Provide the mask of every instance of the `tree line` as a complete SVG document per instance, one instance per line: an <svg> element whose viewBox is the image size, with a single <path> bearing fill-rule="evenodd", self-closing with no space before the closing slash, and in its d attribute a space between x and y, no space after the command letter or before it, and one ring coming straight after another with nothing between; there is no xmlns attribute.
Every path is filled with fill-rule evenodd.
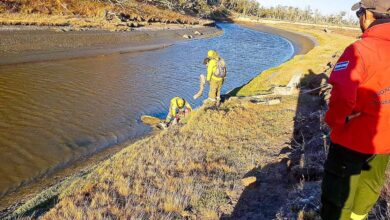
<svg viewBox="0 0 390 220"><path fill-rule="evenodd" d="M346 17L346 12L341 12L329 15L324 15L318 10L314 10L309 7L301 9L295 7L281 6L266 8L261 6L260 3L255 0L135 0L139 2L144 2L188 14L200 16L200 17L213 18L213 16L219 16L223 15L228 16L232 12L248 16L252 16L260 18L284 20L299 22L332 24L345 25L357 25L357 20L351 17ZM111 2L116 0L107 0Z"/></svg>

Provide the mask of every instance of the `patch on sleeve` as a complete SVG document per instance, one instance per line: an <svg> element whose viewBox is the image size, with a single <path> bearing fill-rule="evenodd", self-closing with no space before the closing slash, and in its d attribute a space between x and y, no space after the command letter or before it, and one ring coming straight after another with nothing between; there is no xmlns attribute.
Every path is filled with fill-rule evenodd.
<svg viewBox="0 0 390 220"><path fill-rule="evenodd" d="M334 69L334 71L338 71L347 69L349 65L349 61L345 61L343 62L337 63Z"/></svg>

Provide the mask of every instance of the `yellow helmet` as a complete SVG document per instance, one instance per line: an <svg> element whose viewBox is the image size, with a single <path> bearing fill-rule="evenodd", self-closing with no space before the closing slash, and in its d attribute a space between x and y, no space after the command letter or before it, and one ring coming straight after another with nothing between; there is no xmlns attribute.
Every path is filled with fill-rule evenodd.
<svg viewBox="0 0 390 220"><path fill-rule="evenodd" d="M185 105L185 100L179 97L176 101L177 102L177 106L180 108L183 108Z"/></svg>
<svg viewBox="0 0 390 220"><path fill-rule="evenodd" d="M218 53L214 50L209 50L208 53L208 58L214 58L218 56Z"/></svg>

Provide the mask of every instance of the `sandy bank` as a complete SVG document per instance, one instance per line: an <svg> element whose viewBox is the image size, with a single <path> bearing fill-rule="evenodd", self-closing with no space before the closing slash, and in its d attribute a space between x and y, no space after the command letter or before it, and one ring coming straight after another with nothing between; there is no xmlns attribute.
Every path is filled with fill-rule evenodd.
<svg viewBox="0 0 390 220"><path fill-rule="evenodd" d="M0 38L2 39L0 43L0 65L53 60L62 59L68 59L92 56L96 56L117 53L124 53L145 51L163 48L169 46L178 41L187 40L183 35L191 35L195 39L211 37L223 33L220 29L213 27L191 26L170 25L166 26L147 28L142 28L129 32L115 32L96 30L60 32L56 29L41 29L21 28L23 29L9 27L0 29ZM199 31L201 35L194 34Z"/></svg>

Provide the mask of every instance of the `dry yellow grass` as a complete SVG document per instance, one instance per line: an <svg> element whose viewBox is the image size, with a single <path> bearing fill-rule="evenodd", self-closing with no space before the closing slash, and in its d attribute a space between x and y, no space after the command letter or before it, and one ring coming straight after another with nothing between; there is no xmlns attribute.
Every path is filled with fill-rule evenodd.
<svg viewBox="0 0 390 220"><path fill-rule="evenodd" d="M121 5L109 3L109 1L102 1L84 0L80 1L76 0L23 0L19 1L7 0L0 3L0 24L5 25L28 25L51 26L71 26L77 28L83 28L87 27L98 28L113 30L121 30L124 23L117 19L106 21L106 13L107 11L125 15L132 21L136 22L143 25L156 22L167 23L196 24L203 21L196 18L168 10L159 9L157 7L136 1L129 1L125 4Z"/></svg>
<svg viewBox="0 0 390 220"><path fill-rule="evenodd" d="M256 218L255 214L245 208L253 193L260 193L252 205L262 212L257 218L269 219L274 217L289 189L284 159L278 157L286 147L291 149L294 138L294 130L297 122L305 121L305 117L297 114L298 96L283 97L281 105L269 106L260 105L240 99L229 99L219 109L203 107L195 111L185 126L175 127L139 141L123 150L97 167L86 177L75 182L66 190L60 194L58 204L44 215L41 219L193 219L218 219L222 217L239 216L243 213ZM269 71L254 80L238 93L246 95L255 94L273 84L286 84L291 74L311 69L315 72L320 71L336 51L340 51L354 39L337 34L327 35L311 29L301 29L290 25L289 29L300 30L312 34L318 38L320 45L307 55L297 57L277 69L283 73L272 82L264 81L264 77L273 71ZM261 187L252 192L242 184L241 179L254 175ZM309 96L299 99L300 105L317 106L317 100Z"/></svg>
<svg viewBox="0 0 390 220"><path fill-rule="evenodd" d="M69 219L81 217L95 219L110 216L115 216L119 218L142 217L150 219L173 218L183 218L187 216L197 216L203 219L218 219L222 213L221 207L229 201L228 191L233 189L237 190L244 189L240 181L242 174L254 168L272 155L278 153L278 149L272 146L281 146L290 139L293 123L293 112L288 112L282 116L285 120L279 121L281 112L295 105L295 100L289 99L282 106L274 107L269 107L238 101L227 101L220 110L206 109L200 109L185 127L177 127L160 133L153 137L142 140L125 149L115 156L102 164L84 180L75 184L60 196L60 203L45 215L43 219ZM226 210L227 214L232 210Z"/></svg>

